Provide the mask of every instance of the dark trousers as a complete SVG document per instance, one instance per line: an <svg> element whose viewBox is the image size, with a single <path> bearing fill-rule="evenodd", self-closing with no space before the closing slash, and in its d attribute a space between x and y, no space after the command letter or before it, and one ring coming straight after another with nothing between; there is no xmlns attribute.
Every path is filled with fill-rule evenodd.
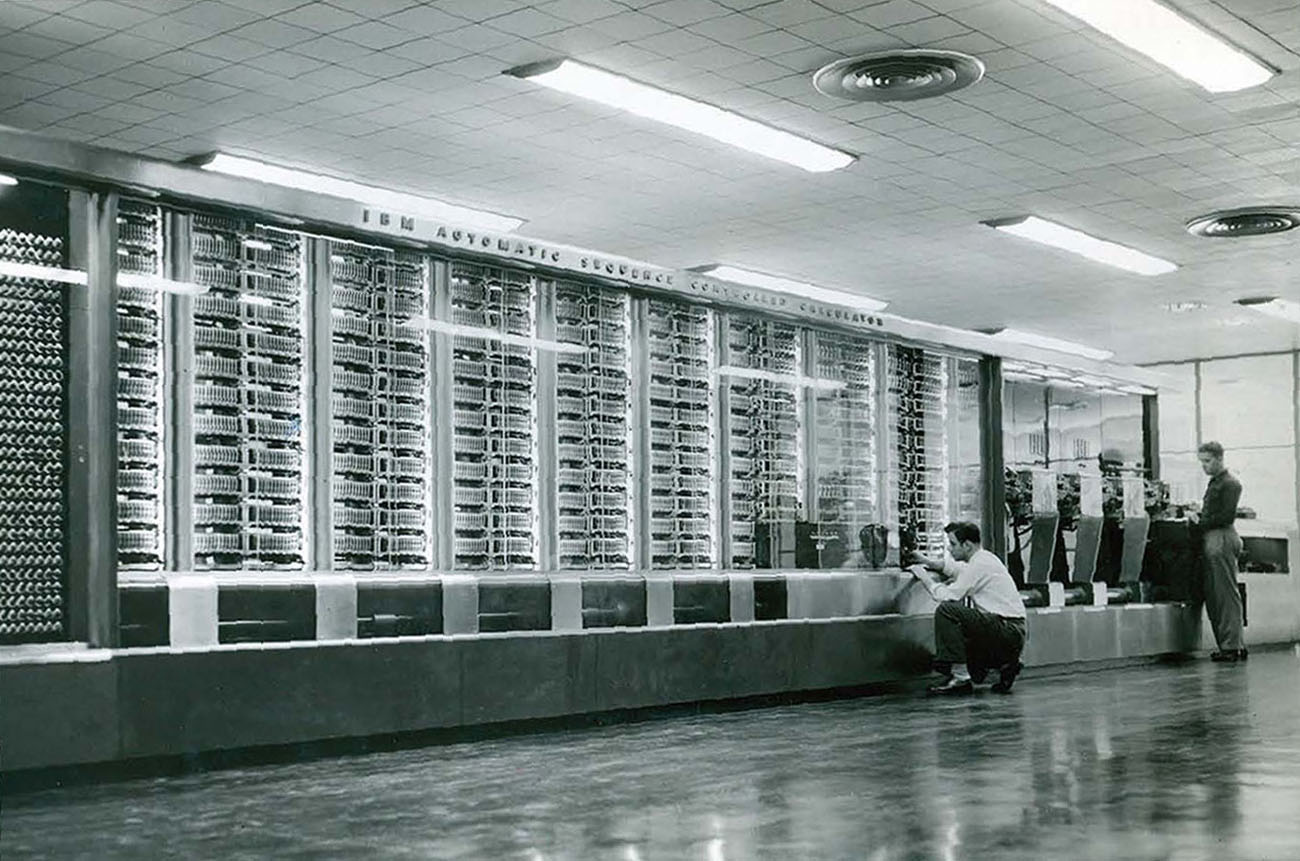
<svg viewBox="0 0 1300 861"><path fill-rule="evenodd" d="M1018 660L1025 641L1025 619L1002 617L961 602L946 601L939 604L935 614L936 661L949 664L965 663L976 668L995 668Z"/></svg>
<svg viewBox="0 0 1300 861"><path fill-rule="evenodd" d="M1237 584L1237 554L1241 551L1242 542L1232 527L1205 530L1203 538L1203 562L1205 605L1219 650L1230 651L1243 648L1243 607Z"/></svg>

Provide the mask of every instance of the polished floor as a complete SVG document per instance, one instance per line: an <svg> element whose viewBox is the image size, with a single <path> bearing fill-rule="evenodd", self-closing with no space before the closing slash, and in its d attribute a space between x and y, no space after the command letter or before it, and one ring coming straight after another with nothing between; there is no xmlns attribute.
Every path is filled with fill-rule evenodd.
<svg viewBox="0 0 1300 861"><path fill-rule="evenodd" d="M109 859L640 859L1104 859L1300 859L1300 653L1289 650L1254 654L1246 665L1192 663L1023 680L1010 698L985 692L957 701L901 695L702 715L426 748L7 795L0 806L0 858Z"/></svg>

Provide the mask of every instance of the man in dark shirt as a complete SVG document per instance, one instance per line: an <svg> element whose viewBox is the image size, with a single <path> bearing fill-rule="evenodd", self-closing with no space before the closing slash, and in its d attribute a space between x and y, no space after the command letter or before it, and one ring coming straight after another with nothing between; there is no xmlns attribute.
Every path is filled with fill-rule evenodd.
<svg viewBox="0 0 1300 861"><path fill-rule="evenodd" d="M1223 463L1224 448L1217 442L1206 442L1198 447L1198 458L1204 472L1210 476L1199 517L1203 546L1203 564L1206 606L1218 649L1210 655L1214 661L1233 662L1245 659L1248 654L1243 641L1243 606L1237 583L1237 556L1242 548L1242 543L1233 526L1242 489L1240 482L1228 472Z"/></svg>

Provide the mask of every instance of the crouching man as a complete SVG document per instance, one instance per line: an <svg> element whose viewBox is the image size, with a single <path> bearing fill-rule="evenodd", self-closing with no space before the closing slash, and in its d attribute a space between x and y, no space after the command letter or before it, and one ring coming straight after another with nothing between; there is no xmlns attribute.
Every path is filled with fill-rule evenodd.
<svg viewBox="0 0 1300 861"><path fill-rule="evenodd" d="M968 522L954 522L945 527L950 559L933 559L917 555L910 570L939 604L934 616L936 663L948 672L947 678L927 690L934 695L963 695L973 692L973 680L982 682L989 669L998 668L1001 678L991 687L997 693L1009 693L1022 666L1019 660L1026 636L1025 608L1016 585L1003 563L992 553L982 548L979 525ZM944 574L943 580L933 576L932 571Z"/></svg>

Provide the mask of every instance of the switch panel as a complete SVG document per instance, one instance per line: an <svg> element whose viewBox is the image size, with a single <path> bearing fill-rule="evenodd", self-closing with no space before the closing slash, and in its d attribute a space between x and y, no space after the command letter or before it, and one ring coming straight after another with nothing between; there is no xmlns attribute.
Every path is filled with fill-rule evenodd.
<svg viewBox="0 0 1300 861"><path fill-rule="evenodd" d="M128 570L158 570L163 566L162 525L163 382L162 333L163 294L154 290L120 287L118 297L118 441L117 532L119 569ZM118 242L117 261L119 272L161 276L163 261L162 211L156 206L123 198L119 203L117 221Z"/></svg>
<svg viewBox="0 0 1300 861"><path fill-rule="evenodd" d="M708 309L670 300L652 299L648 302L647 326L650 385L650 555L652 568L712 568L718 558L714 525L715 407L712 367L714 352L714 316Z"/></svg>
<svg viewBox="0 0 1300 861"><path fill-rule="evenodd" d="M943 530L948 515L947 448L947 362L944 357L916 348L890 345L887 351L888 420L893 430L890 485L897 488L897 509L899 528L912 528L916 536L918 552L929 555L942 555L946 545Z"/></svg>
<svg viewBox="0 0 1300 861"><path fill-rule="evenodd" d="M532 276L515 270L453 262L450 275L452 323L460 333L453 335L454 533L454 564L457 569L536 569L538 561L536 393L536 353L527 343L507 342L500 337L535 338L536 284ZM464 327L485 330L483 335L464 334Z"/></svg>
<svg viewBox="0 0 1300 861"><path fill-rule="evenodd" d="M423 256L338 241L330 246L332 358L334 568L356 570L426 568L430 561L429 487L426 467L430 434L428 332L403 322L428 316L428 270Z"/></svg>
<svg viewBox="0 0 1300 861"><path fill-rule="evenodd" d="M757 316L730 313L727 318L728 366L739 370L724 377L728 390L730 443L728 483L732 513L730 567L753 568L759 563L760 523L768 535L774 531L767 528L776 524L793 524L800 515L803 440L799 405L802 390L799 378L802 366L799 330L791 325ZM754 376L743 375L745 370L757 372Z"/></svg>
<svg viewBox="0 0 1300 861"><path fill-rule="evenodd" d="M196 213L192 228L193 278L211 291L194 299L194 552L196 569L261 569L300 568L304 563L303 368L303 240L301 235L238 220Z"/></svg>
<svg viewBox="0 0 1300 861"><path fill-rule="evenodd" d="M876 349L872 342L831 332L816 332L816 357L813 369L815 380L815 441L817 485L816 518L823 532L838 532L845 549L850 552L858 549L858 531L865 525L878 522L876 447Z"/></svg>
<svg viewBox="0 0 1300 861"><path fill-rule="evenodd" d="M631 522L629 356L630 304L626 293L605 288L561 282L556 285L555 307L557 342L582 348L556 352L559 567L563 569L626 569L631 563Z"/></svg>

